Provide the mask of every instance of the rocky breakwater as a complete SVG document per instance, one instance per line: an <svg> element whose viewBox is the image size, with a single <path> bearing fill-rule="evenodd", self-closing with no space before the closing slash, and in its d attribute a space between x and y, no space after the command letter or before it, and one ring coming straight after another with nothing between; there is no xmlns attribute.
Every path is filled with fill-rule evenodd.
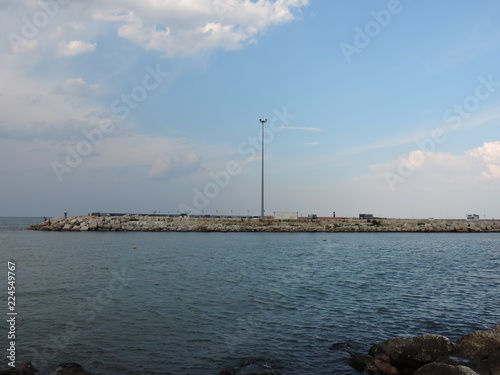
<svg viewBox="0 0 500 375"><path fill-rule="evenodd" d="M334 219L322 220L310 219L288 220L268 220L233 218L220 219L212 218L169 217L161 216L74 216L49 219L27 228L33 230L58 231L163 231L186 232L457 232L461 233L478 232L500 232L500 220L479 220L475 221L459 220L427 220L405 219L375 219L371 220L349 219Z"/></svg>
<svg viewBox="0 0 500 375"><path fill-rule="evenodd" d="M500 375L500 323L491 329L478 331L465 335L456 343L443 336L437 335L425 335L409 338L396 337L373 346L370 350L368 355L357 354L352 356L351 361L352 367L361 372L369 374L392 375Z"/></svg>

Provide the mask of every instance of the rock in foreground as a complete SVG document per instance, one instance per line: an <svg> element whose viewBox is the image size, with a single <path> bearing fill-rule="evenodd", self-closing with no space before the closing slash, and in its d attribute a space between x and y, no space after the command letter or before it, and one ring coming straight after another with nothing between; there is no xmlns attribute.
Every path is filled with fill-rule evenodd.
<svg viewBox="0 0 500 375"><path fill-rule="evenodd" d="M84 370L82 366L76 363L62 363L64 364L59 364L55 370L50 374L53 375L95 375L91 373Z"/></svg>
<svg viewBox="0 0 500 375"><path fill-rule="evenodd" d="M15 368L12 368L8 370L0 371L0 375L35 375L38 370L34 367L32 363L28 361L24 362L16 365Z"/></svg>
<svg viewBox="0 0 500 375"><path fill-rule="evenodd" d="M424 335L411 338L393 338L373 346L370 350L368 355L353 355L351 359L352 367L367 374L394 375L500 375L500 324L491 329L474 332L464 336L456 343L451 342L447 337L436 335Z"/></svg>
<svg viewBox="0 0 500 375"><path fill-rule="evenodd" d="M274 364L269 361L264 359L254 358L245 358L239 362L236 366L222 370L219 374L222 375L282 375L282 373L274 368Z"/></svg>

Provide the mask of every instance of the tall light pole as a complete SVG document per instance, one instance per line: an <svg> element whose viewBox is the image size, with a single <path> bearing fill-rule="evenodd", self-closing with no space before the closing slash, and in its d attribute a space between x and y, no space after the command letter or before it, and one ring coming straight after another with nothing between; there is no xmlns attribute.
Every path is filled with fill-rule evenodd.
<svg viewBox="0 0 500 375"><path fill-rule="evenodd" d="M261 156L262 161L261 182L261 219L264 219L264 125L267 121L267 119L259 119L260 122L262 126L262 158Z"/></svg>

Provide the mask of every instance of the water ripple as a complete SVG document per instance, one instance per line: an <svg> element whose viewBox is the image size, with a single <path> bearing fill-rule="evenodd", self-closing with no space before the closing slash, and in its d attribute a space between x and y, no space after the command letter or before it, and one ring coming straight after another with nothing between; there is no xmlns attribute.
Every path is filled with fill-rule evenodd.
<svg viewBox="0 0 500 375"><path fill-rule="evenodd" d="M336 234L323 241L324 235L311 233L285 234L261 233L90 233L83 234L9 231L8 249L24 249L20 252L6 252L2 256L19 261L19 293L22 309L22 343L26 356L50 344L51 338L63 335L67 323L72 322L79 331L55 355L51 363L76 361L99 375L159 374L216 375L221 369L234 366L246 357L268 363L286 375L309 373L350 375L356 373L346 364L350 351L365 352L373 343L395 336L410 336L427 333L443 334L455 339L473 330L486 328L500 321L499 298L500 234ZM112 292L109 286L117 273L123 276L124 282L118 282ZM43 364L41 375L48 374L51 367Z"/></svg>

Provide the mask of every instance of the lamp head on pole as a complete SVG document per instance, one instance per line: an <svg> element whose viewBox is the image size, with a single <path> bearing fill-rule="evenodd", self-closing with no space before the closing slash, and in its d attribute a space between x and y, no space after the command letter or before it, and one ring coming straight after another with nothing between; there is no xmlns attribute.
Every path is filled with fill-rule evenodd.
<svg viewBox="0 0 500 375"><path fill-rule="evenodd" d="M267 122L267 119L259 119L259 121L260 121L262 125Z"/></svg>

